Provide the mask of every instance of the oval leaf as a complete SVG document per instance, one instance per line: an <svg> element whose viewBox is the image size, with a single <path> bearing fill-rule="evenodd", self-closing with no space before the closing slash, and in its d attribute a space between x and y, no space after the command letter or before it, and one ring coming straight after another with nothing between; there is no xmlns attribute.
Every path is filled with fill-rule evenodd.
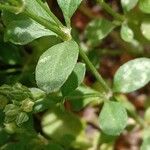
<svg viewBox="0 0 150 150"><path fill-rule="evenodd" d="M146 21L142 22L141 27L141 31L143 35L146 39L150 40L150 29L149 31L150 27L150 19L148 20L144 20Z"/></svg>
<svg viewBox="0 0 150 150"><path fill-rule="evenodd" d="M99 118L100 127L105 134L112 135L118 135L123 131L126 126L128 117L127 118L127 113L125 109L120 103L116 102L108 101L109 102L105 102L101 112Z"/></svg>
<svg viewBox="0 0 150 150"><path fill-rule="evenodd" d="M85 74L85 64L81 63L77 63L73 71L67 80L64 85L63 84L61 91L62 89L63 96L69 95L69 94L75 90L82 82L84 78Z"/></svg>
<svg viewBox="0 0 150 150"><path fill-rule="evenodd" d="M83 0L57 0L57 1L59 5L62 10L63 14L65 18L66 23L69 25L70 24L70 20L76 10L82 1Z"/></svg>
<svg viewBox="0 0 150 150"><path fill-rule="evenodd" d="M138 2L138 0L121 0L121 4L125 12L127 12L134 8L136 6Z"/></svg>
<svg viewBox="0 0 150 150"><path fill-rule="evenodd" d="M24 45L34 40L43 36L44 36L57 35L51 31L47 29L43 26L33 20L25 15L21 14L15 15L15 14L4 11L3 10L2 18L4 23L6 27L5 38L6 41L10 41L15 44ZM26 9L39 16L49 21L54 22L47 12L40 6L36 0L25 0Z"/></svg>
<svg viewBox="0 0 150 150"><path fill-rule="evenodd" d="M105 19L96 19L98 20L94 20L90 22L86 29L85 35L88 40L89 40L90 44L97 43L102 39L106 37L115 27L115 25L111 22Z"/></svg>
<svg viewBox="0 0 150 150"><path fill-rule="evenodd" d="M123 24L121 28L121 33L120 31L121 37L122 39L127 42L132 42L134 37L134 34L132 30L125 24Z"/></svg>
<svg viewBox="0 0 150 150"><path fill-rule="evenodd" d="M56 45L47 50L40 58L37 65L36 70L36 77L37 85L47 93L54 92L60 89L60 88L65 82L73 70L73 68L74 68L78 58L78 52L79 54L78 45L73 41L67 41Z"/></svg>
<svg viewBox="0 0 150 150"><path fill-rule="evenodd" d="M146 13L150 13L150 0L140 0L139 7L140 8L142 12Z"/></svg>
<svg viewBox="0 0 150 150"><path fill-rule="evenodd" d="M146 85L150 80L150 59L148 58L139 58L132 60L128 62L119 68L115 75L114 80L114 87L113 87L115 92L129 93L130 92L134 91Z"/></svg>

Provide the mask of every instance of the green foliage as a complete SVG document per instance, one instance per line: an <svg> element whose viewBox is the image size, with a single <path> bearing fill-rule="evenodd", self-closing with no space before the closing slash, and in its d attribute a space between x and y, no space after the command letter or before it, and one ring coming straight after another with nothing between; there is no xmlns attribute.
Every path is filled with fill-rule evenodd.
<svg viewBox="0 0 150 150"><path fill-rule="evenodd" d="M17 16L11 13L4 11L2 15L3 22L4 22L6 26L5 39L6 41L10 41L15 44L23 45L28 43L34 40L43 36L55 35L52 31L45 29L45 27L34 21L34 20L23 14L18 14ZM48 17L48 16L43 9L43 11L38 11L38 8L36 8L36 11L34 11L35 14L38 13L38 15L42 16L42 14L45 19L49 18ZM35 6L30 6L29 4L30 8L29 6L30 9L35 8L36 4ZM52 20L50 19L49 19L50 21Z"/></svg>
<svg viewBox="0 0 150 150"><path fill-rule="evenodd" d="M140 0L139 4L139 8L140 8L142 12L147 13L149 14L150 12L150 1L148 0Z"/></svg>
<svg viewBox="0 0 150 150"><path fill-rule="evenodd" d="M124 41L128 42L132 42L134 37L134 33L133 32L128 26L129 25L123 24L121 27L121 32L120 30L121 37Z"/></svg>
<svg viewBox="0 0 150 150"><path fill-rule="evenodd" d="M105 102L101 112L99 118L100 127L105 134L111 135L115 136L113 135L118 135L123 131L127 124L127 113L125 109L122 105L123 104L121 104L117 102L113 102L107 101L109 102Z"/></svg>
<svg viewBox="0 0 150 150"><path fill-rule="evenodd" d="M89 44L93 45L97 44L97 43L108 35L115 27L115 25L111 22L105 19L98 19L96 20L92 20L88 25L86 29L85 35L88 40L89 40Z"/></svg>
<svg viewBox="0 0 150 150"><path fill-rule="evenodd" d="M61 89L64 97L65 96L66 96L73 92L83 81L85 76L85 71L86 67L85 69L85 64L81 63L77 63L73 70L71 74L68 78L64 85L63 85Z"/></svg>
<svg viewBox="0 0 150 150"><path fill-rule="evenodd" d="M70 25L70 20L72 16L76 10L79 6L82 1L83 0L57 0L58 3L60 7L61 8L64 15L65 19L67 25Z"/></svg>
<svg viewBox="0 0 150 150"><path fill-rule="evenodd" d="M132 9L137 5L138 1L139 0L121 0L121 3L124 10L126 12L130 11Z"/></svg>
<svg viewBox="0 0 150 150"><path fill-rule="evenodd" d="M150 121L149 117L150 115L149 104L144 105L145 110L143 118L138 114L134 105L129 101L128 96L124 94L138 90L148 84L150 80L150 59L144 56L148 56L150 35L149 29L150 25L149 15L150 11L150 0L121 0L121 7L116 3L112 3L112 7L103 0L98 0L97 4L100 4L100 17L95 15L86 5L83 0L56 0L62 11L66 24L65 26L52 12L45 0L0 0L0 11L1 16L0 23L0 76L1 80L0 91L0 149L3 150L24 150L28 149L39 150L75 150L104 149L112 149L116 142L116 138L126 129L125 134L139 126L140 132L144 131L142 141L141 150L149 150L150 138L149 127ZM114 81L112 76L117 65L113 62L128 60L123 55L127 53L130 58L140 57L123 64L114 75ZM71 19L75 12L80 6L80 12L74 20L77 24L71 26ZM74 26L81 26L81 32L75 29ZM82 14L87 15L87 20L82 19ZM89 4L95 5L97 1L93 1ZM118 13L122 9L124 13ZM86 28L82 30L88 21ZM127 125L128 115L130 119ZM98 65L100 59L102 64ZM118 12L112 8L117 8ZM106 82L102 76L106 78ZM138 96L138 92L134 94ZM99 66L101 67L98 72Z"/></svg>
<svg viewBox="0 0 150 150"><path fill-rule="evenodd" d="M150 24L150 20L147 19L143 21L141 25L141 31L143 35L146 39L150 40L150 30L149 32Z"/></svg>
<svg viewBox="0 0 150 150"><path fill-rule="evenodd" d="M115 75L114 80L114 87L113 87L115 92L117 92L128 93L136 90L139 89L147 84L150 80L150 59L148 58L137 58L139 59L132 60L128 62L119 68Z"/></svg>
<svg viewBox="0 0 150 150"><path fill-rule="evenodd" d="M73 70L77 61L79 49L78 51L78 45L73 41L68 41L54 46L45 52L40 58L38 62L38 64L36 68L36 77L37 85L42 89L48 93L54 92L59 90L60 88L65 82ZM57 52L59 53L56 53Z"/></svg>

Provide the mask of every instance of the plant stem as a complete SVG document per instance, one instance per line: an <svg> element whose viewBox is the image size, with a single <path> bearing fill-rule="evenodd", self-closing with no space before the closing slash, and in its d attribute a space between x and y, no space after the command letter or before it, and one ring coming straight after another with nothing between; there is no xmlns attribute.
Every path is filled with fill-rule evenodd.
<svg viewBox="0 0 150 150"><path fill-rule="evenodd" d="M24 13L29 17L33 19L34 20L48 29L52 31L58 35L62 40L66 40L66 41L71 38L65 33L58 27L57 27L55 23L49 21L39 16L38 16L30 11L26 9Z"/></svg>
<svg viewBox="0 0 150 150"><path fill-rule="evenodd" d="M63 25L59 20L51 11L41 0L36 0L39 4L49 15L56 23L58 26L63 27Z"/></svg>
<svg viewBox="0 0 150 150"><path fill-rule="evenodd" d="M119 14L120 13L115 12L104 0L97 0L98 2L102 7L103 8L111 15L116 19L122 22L125 20L124 16Z"/></svg>
<svg viewBox="0 0 150 150"><path fill-rule="evenodd" d="M87 66L88 66L92 73L99 82L102 87L106 93L109 99L112 95L112 91L111 90L102 77L91 62L83 50L80 48L79 51L80 55L85 62Z"/></svg>

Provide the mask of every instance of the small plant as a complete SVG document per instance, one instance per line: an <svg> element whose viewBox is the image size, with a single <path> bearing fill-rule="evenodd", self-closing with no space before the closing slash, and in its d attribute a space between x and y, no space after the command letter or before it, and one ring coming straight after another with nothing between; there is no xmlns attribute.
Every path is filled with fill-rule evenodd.
<svg viewBox="0 0 150 150"><path fill-rule="evenodd" d="M150 139L149 126L150 120L149 116L150 110L149 105L146 109L144 119L138 114L133 104L127 98L125 94L133 92L143 87L149 83L150 79L150 58L141 55L143 48L142 44L147 43L150 38L150 21L149 17L150 9L150 0L121 0L123 14L118 13L112 9L110 5L103 0L97 0L97 4L112 17L111 21L106 18L92 16L93 19L87 26L84 33L86 44L81 42L79 38L74 32L72 28L71 21L72 16L80 5L83 0L56 0L62 11L64 17L65 23L60 21L49 8L48 4L41 0L0 0L1 19L0 28L1 33L0 38L1 43L0 48L0 60L9 65L16 65L16 69L1 69L8 77L5 83L9 83L8 80L13 80L13 84L4 84L0 86L0 149L4 150L7 149L35 149L44 150L48 149L53 150L71 150L75 149L82 150L86 150L93 148L92 150L107 149L115 143L116 137L120 135L124 130L129 130L128 116L135 121L134 126L139 125L142 131L145 131L143 135L143 142L140 150L148 150L150 145ZM93 62L85 51L86 47L92 49L97 48L101 41L114 31L117 31L125 44L125 49L129 50L136 49L139 56L142 56L129 61L124 64L117 70L111 83L106 82L93 64ZM90 104L99 106L100 110L98 122L98 128L102 131L98 131L92 142L86 137L86 124L84 120L75 115L72 111L79 111ZM100 88L93 88L84 84L83 81L85 77L86 68L90 71ZM23 45L29 44L34 50L31 56L25 51ZM31 75L32 83L23 85L17 82L25 83L26 77L26 72ZM34 73L30 73L30 69L35 69L35 76L37 87L34 83L33 79ZM19 76L11 78L8 74L19 72ZM25 62L23 69L17 71L17 67ZM65 104L70 104L72 107L71 111ZM21 61L21 55L24 55L24 59ZM35 115L38 119L34 121ZM10 49L14 49L13 53ZM140 32L135 30L140 29ZM4 43L9 41L9 44ZM104 142L107 145L105 148ZM139 16L135 15L137 12Z"/></svg>

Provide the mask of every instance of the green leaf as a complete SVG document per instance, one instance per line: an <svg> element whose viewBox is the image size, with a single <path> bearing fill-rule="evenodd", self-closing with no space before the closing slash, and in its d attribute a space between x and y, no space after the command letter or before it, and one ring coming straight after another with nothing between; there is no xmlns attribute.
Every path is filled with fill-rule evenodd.
<svg viewBox="0 0 150 150"><path fill-rule="evenodd" d="M85 68L86 70L85 65L86 64L81 63L77 63L73 71L65 83L62 87L61 89L63 94L63 96L64 96L68 95L76 89L82 82L84 78L85 74Z"/></svg>
<svg viewBox="0 0 150 150"><path fill-rule="evenodd" d="M29 119L28 115L26 115L28 114L24 112L20 112L17 117L16 120L15 120L17 125L19 126L23 124L23 123L28 121Z"/></svg>
<svg viewBox="0 0 150 150"><path fill-rule="evenodd" d="M99 93L99 92L95 90L90 88L91 87L81 86L80 86L68 96L71 98L67 100L71 101L70 102L73 110L75 111L79 111L85 107L89 104L94 104L92 105L96 104L96 105L101 103L104 99L104 95Z"/></svg>
<svg viewBox="0 0 150 150"><path fill-rule="evenodd" d="M143 35L146 39L150 40L150 29L149 31L150 27L150 19L148 20L149 19L145 20L144 20L141 25L141 31Z"/></svg>
<svg viewBox="0 0 150 150"><path fill-rule="evenodd" d="M26 87L18 83L14 84L13 86L5 85L0 86L0 93L5 96L8 100L13 101L11 100L19 101L26 100L24 99L30 98L32 99L33 98L31 93L29 89Z"/></svg>
<svg viewBox="0 0 150 150"><path fill-rule="evenodd" d="M150 0L140 0L139 4L139 8L140 8L142 12L147 13L149 14L150 12Z"/></svg>
<svg viewBox="0 0 150 150"><path fill-rule="evenodd" d="M150 107L148 107L145 112L144 117L144 119L146 123L150 124Z"/></svg>
<svg viewBox="0 0 150 150"><path fill-rule="evenodd" d="M70 20L76 10L79 6L82 1L83 0L57 0L57 1L59 5L62 10L62 11L65 18L65 22L66 20L67 25L70 25Z"/></svg>
<svg viewBox="0 0 150 150"><path fill-rule="evenodd" d="M101 112L99 118L100 127L105 134L111 135L115 136L113 135L118 135L123 131L127 124L127 119L128 119L126 110L125 109L122 105L123 104L116 102L108 101L106 102L105 102Z"/></svg>
<svg viewBox="0 0 150 150"><path fill-rule="evenodd" d="M138 2L138 0L121 0L121 4L125 12L127 12L134 8L136 6Z"/></svg>
<svg viewBox="0 0 150 150"><path fill-rule="evenodd" d="M128 93L136 90L139 89L147 84L150 80L150 59L148 58L139 58L132 60L121 66L116 73L114 79L114 83L113 88L115 92L117 92Z"/></svg>
<svg viewBox="0 0 150 150"><path fill-rule="evenodd" d="M62 144L65 142L64 139L67 136L71 137L67 139L67 143L68 142L66 146L69 146L71 141L72 144L72 141L76 140L76 138L81 132L83 128L83 124L79 118L75 115L72 113L67 111L63 111L60 107L52 107L43 117L41 123L43 132L49 137L58 142Z"/></svg>
<svg viewBox="0 0 150 150"><path fill-rule="evenodd" d="M5 38L6 41L10 41L15 44L24 45L34 40L43 36L44 36L57 35L51 31L47 29L45 29L45 27L36 22L25 15L24 14L20 14L16 15L5 11L3 11L2 18L4 23L6 27ZM26 9L39 16L49 21L54 22L50 17L48 13L40 6L36 0L25 0Z"/></svg>
<svg viewBox="0 0 150 150"><path fill-rule="evenodd" d="M150 148L150 137L145 139L144 140L143 142L140 150L149 150Z"/></svg>
<svg viewBox="0 0 150 150"><path fill-rule="evenodd" d="M38 16L42 17L47 20L54 22L54 21L47 12L47 11L43 9L39 3L38 4L37 0L31 0L33 1L29 0L25 0L26 9L30 11ZM47 3L45 3L45 6L49 8L49 5L48 7Z"/></svg>
<svg viewBox="0 0 150 150"><path fill-rule="evenodd" d="M148 126L146 129L145 127L142 137L143 135L142 139L143 137L143 140L140 150L149 150L150 146L150 129Z"/></svg>
<svg viewBox="0 0 150 150"><path fill-rule="evenodd" d="M73 41L67 41L56 45L47 50L40 58L37 65L36 70L36 77L37 85L42 89L48 93L54 92L60 89L60 88L65 82L66 81L73 70L77 61L78 57L79 50L78 49L78 45Z"/></svg>
<svg viewBox="0 0 150 150"><path fill-rule="evenodd" d="M132 42L134 37L134 33L133 32L129 27L128 25L124 24L121 26L121 32L120 30L121 37L124 41L128 42Z"/></svg>
<svg viewBox="0 0 150 150"><path fill-rule="evenodd" d="M89 23L86 29L85 35L88 40L89 40L90 44L97 43L108 35L115 27L115 25L111 22L105 19L96 19L98 20L94 20Z"/></svg>

